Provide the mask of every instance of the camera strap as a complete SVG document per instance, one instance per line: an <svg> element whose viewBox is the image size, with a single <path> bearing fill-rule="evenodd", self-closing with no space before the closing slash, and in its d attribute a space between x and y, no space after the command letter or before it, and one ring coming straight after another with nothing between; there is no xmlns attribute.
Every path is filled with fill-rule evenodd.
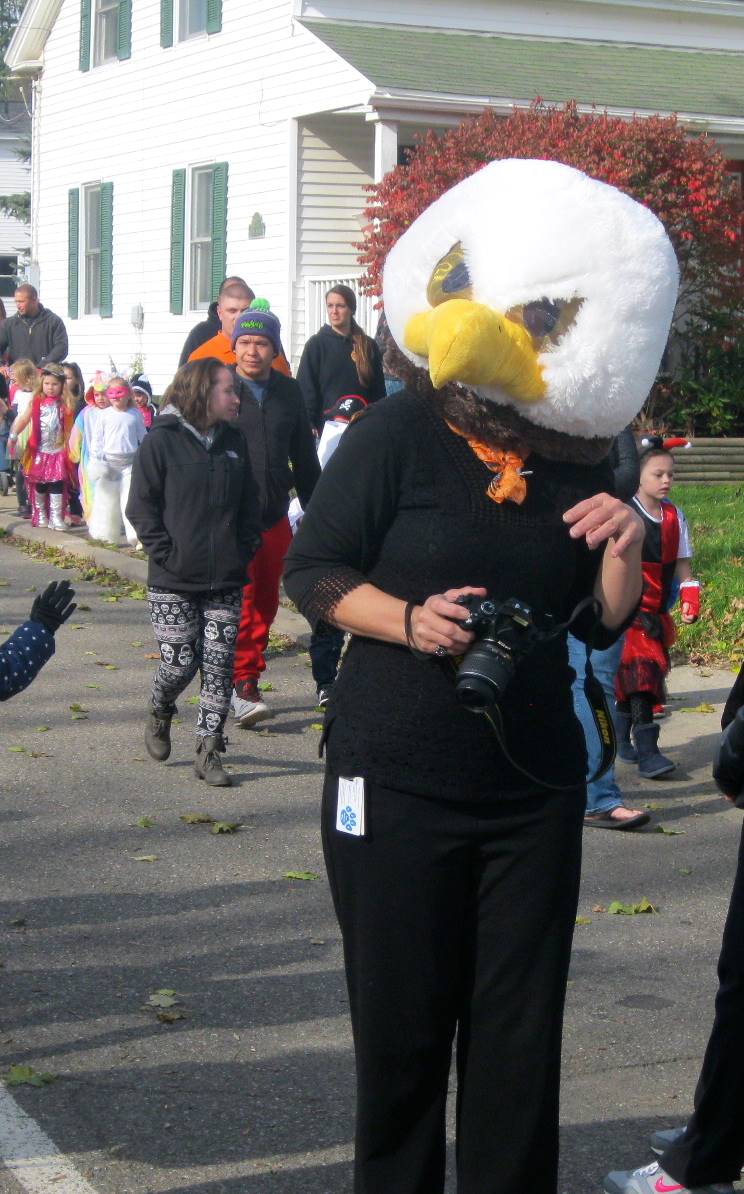
<svg viewBox="0 0 744 1194"><path fill-rule="evenodd" d="M555 627L544 636L543 641L553 640L572 627L587 608L592 607L595 616L593 625L586 642L585 674L583 687L600 742L601 754L599 764L593 775L587 778L587 783L593 782L605 774L612 765L616 754L616 739L613 722L604 690L594 674L590 659L595 630L601 616L601 604L591 595L578 603L567 621ZM510 764L518 771L542 787L557 791L574 789L576 785L558 785L550 783L532 774L513 759L506 745L501 711L496 705L493 710L483 713L493 730L500 748Z"/></svg>

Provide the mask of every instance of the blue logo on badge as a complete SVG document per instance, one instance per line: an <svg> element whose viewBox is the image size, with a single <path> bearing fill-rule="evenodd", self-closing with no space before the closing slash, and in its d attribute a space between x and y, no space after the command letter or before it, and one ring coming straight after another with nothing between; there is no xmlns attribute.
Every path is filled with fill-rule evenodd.
<svg viewBox="0 0 744 1194"><path fill-rule="evenodd" d="M354 829L357 823L357 816L351 806L348 805L341 810L339 817L340 822L344 829L350 832Z"/></svg>

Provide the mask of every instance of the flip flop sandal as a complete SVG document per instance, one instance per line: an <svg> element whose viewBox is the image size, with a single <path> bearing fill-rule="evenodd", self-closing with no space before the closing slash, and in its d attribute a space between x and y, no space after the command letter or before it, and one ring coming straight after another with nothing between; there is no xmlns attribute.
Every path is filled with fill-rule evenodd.
<svg viewBox="0 0 744 1194"><path fill-rule="evenodd" d="M648 813L640 812L631 818L619 819L612 816L614 809L603 813L584 815L584 827L623 831L637 828L649 822L650 818Z"/></svg>

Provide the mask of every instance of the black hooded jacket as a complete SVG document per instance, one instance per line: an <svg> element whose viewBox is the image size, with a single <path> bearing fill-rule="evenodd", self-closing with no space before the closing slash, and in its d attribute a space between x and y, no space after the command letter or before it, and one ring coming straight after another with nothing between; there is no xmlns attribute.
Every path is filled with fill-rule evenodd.
<svg viewBox="0 0 744 1194"><path fill-rule="evenodd" d="M385 384L381 356L378 346L370 338L370 346L373 377L367 386L360 382L355 362L352 358L353 340L352 335L341 335L326 324L306 342L297 373L297 377L311 424L319 434L322 430L325 411L333 407L339 398L349 395L359 395L371 404L385 397Z"/></svg>
<svg viewBox="0 0 744 1194"><path fill-rule="evenodd" d="M724 794L735 799L736 806L744 809L744 666L743 664L727 700L722 717L722 727L724 732L719 742L713 765L713 777L719 788Z"/></svg>
<svg viewBox="0 0 744 1194"><path fill-rule="evenodd" d="M244 435L234 424L218 423L209 449L177 415L160 414L135 457L126 512L149 557L148 584L177 592L216 592L245 585L247 565L260 544L260 505Z"/></svg>
<svg viewBox="0 0 744 1194"><path fill-rule="evenodd" d="M262 404L256 400L247 382L232 367L235 389L241 403L237 421L247 440L253 473L262 498L263 529L268 529L287 513L290 491L295 487L302 506L306 508L320 474L315 442L298 383L272 368L266 394Z"/></svg>
<svg viewBox="0 0 744 1194"><path fill-rule="evenodd" d="M217 313L218 302L214 301L209 305L207 319L194 326L189 333L182 349L179 360L179 367L185 364L194 351L208 340L213 338L221 329L221 322Z"/></svg>

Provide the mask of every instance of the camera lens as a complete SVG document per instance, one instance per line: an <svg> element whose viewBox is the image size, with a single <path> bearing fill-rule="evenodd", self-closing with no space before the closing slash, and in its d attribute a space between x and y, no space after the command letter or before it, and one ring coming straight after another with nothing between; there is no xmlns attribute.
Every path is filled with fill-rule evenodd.
<svg viewBox="0 0 744 1194"><path fill-rule="evenodd" d="M464 658L457 675L456 690L458 700L467 708L474 712L483 712L495 706L502 697L515 672L515 665L511 656L486 639L474 644Z"/></svg>

